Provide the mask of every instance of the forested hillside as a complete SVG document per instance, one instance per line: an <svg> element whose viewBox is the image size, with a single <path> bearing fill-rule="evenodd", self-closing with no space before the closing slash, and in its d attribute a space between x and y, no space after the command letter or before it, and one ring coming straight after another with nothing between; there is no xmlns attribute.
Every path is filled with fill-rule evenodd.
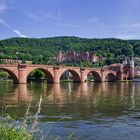
<svg viewBox="0 0 140 140"><path fill-rule="evenodd" d="M50 63L55 63L53 58L54 58L58 51L61 50L64 52L72 50L79 52L87 51L91 52L95 54L106 58L106 64L120 62L127 56L132 56L134 53L134 56L140 56L140 41L138 40L130 40L110 39L89 39L74 37L54 37L52 38L43 38L39 39L31 38L13 38L2 40L0 42L0 58L10 58L15 59L30 60L34 62L32 63L43 63L45 64Z"/></svg>

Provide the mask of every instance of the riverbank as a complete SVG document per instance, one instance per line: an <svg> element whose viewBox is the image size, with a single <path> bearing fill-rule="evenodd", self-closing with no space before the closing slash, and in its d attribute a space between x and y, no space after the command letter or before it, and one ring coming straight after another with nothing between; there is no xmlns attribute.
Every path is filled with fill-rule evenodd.
<svg viewBox="0 0 140 140"><path fill-rule="evenodd" d="M122 80L118 82L140 82L140 79L135 79L131 80Z"/></svg>
<svg viewBox="0 0 140 140"><path fill-rule="evenodd" d="M26 128L19 128L7 123L1 122L0 123L0 139L3 140L33 140L33 136L27 132Z"/></svg>

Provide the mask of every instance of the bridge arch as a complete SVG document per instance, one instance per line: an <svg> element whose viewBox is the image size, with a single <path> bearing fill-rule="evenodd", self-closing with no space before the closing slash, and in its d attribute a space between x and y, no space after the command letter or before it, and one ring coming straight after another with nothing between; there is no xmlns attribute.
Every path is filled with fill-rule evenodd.
<svg viewBox="0 0 140 140"><path fill-rule="evenodd" d="M52 73L48 70L44 68L34 68L30 70L27 72L26 82L28 77L31 73L32 72L36 70L39 70L43 72L46 76L47 78L47 82L50 83L54 83L54 77Z"/></svg>
<svg viewBox="0 0 140 140"><path fill-rule="evenodd" d="M80 75L77 71L69 69L67 69L65 70L61 72L60 71L59 79L61 80L63 74L67 72L68 72L72 75L73 81L74 82L81 82L81 80Z"/></svg>
<svg viewBox="0 0 140 140"><path fill-rule="evenodd" d="M111 72L109 73L107 73L105 77L105 81L111 82L117 80L117 78L115 74Z"/></svg>
<svg viewBox="0 0 140 140"><path fill-rule="evenodd" d="M89 76L87 75L92 75L94 83L95 82L101 82L102 80L100 73L96 71L91 71L86 75Z"/></svg>
<svg viewBox="0 0 140 140"><path fill-rule="evenodd" d="M13 81L13 83L18 83L18 81L19 81L17 76L16 73L15 74L12 70L5 68L0 68L0 70L2 70L6 72L12 77Z"/></svg>

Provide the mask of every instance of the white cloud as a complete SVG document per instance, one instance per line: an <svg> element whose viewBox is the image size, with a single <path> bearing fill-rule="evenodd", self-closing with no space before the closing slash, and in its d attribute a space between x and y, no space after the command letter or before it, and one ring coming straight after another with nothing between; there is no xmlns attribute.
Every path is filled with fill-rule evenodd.
<svg viewBox="0 0 140 140"><path fill-rule="evenodd" d="M6 10L8 8L2 3L0 3L0 12L2 12Z"/></svg>
<svg viewBox="0 0 140 140"><path fill-rule="evenodd" d="M64 23L62 19L62 15L60 10L57 11L57 16L53 16L53 18L51 19L55 20L54 24L58 26L68 27L73 28L81 28L81 26L79 25L68 23Z"/></svg>
<svg viewBox="0 0 140 140"><path fill-rule="evenodd" d="M140 27L140 23L135 23L128 26L134 28L139 28Z"/></svg>
<svg viewBox="0 0 140 140"><path fill-rule="evenodd" d="M13 8L13 7L8 5L7 2L9 1L5 0L0 0L0 12L4 12L5 11Z"/></svg>
<svg viewBox="0 0 140 140"><path fill-rule="evenodd" d="M18 35L20 37L27 37L27 36L23 34L18 30L14 29L15 30L11 30Z"/></svg>
<svg viewBox="0 0 140 140"><path fill-rule="evenodd" d="M135 22L137 23L132 23L119 26L121 27L120 28L126 29L130 29L128 30L133 29L140 28L140 22Z"/></svg>
<svg viewBox="0 0 140 140"><path fill-rule="evenodd" d="M61 11L59 9L57 13L57 18L59 24L61 21Z"/></svg>
<svg viewBox="0 0 140 140"><path fill-rule="evenodd" d="M3 20L0 19L0 22L1 24L9 29L20 37L29 37L25 35L20 32L19 30L15 29L14 29Z"/></svg>
<svg viewBox="0 0 140 140"><path fill-rule="evenodd" d="M126 40L127 39L131 39L135 38L135 36L127 34L120 34L116 35L113 37Z"/></svg>
<svg viewBox="0 0 140 140"><path fill-rule="evenodd" d="M54 21L59 21L59 15L57 12L58 15L57 16L50 13L38 12L37 13L30 11L26 11L24 12L27 17L34 20L39 20L48 19Z"/></svg>
<svg viewBox="0 0 140 140"><path fill-rule="evenodd" d="M49 13L44 15L45 18L50 19L56 21L58 20L58 17L52 14Z"/></svg>
<svg viewBox="0 0 140 140"><path fill-rule="evenodd" d="M89 23L93 23L98 21L100 19L96 17L94 18L92 18L85 20Z"/></svg>
<svg viewBox="0 0 140 140"><path fill-rule="evenodd" d="M74 28L81 28L81 26L80 25L72 24L65 23L61 23L57 22L59 23L53 23L59 26L69 27Z"/></svg>
<svg viewBox="0 0 140 140"><path fill-rule="evenodd" d="M4 25L4 26L8 26L4 21L0 19L0 23Z"/></svg>
<svg viewBox="0 0 140 140"><path fill-rule="evenodd" d="M36 20L41 20L43 18L41 16L29 11L25 11L25 15L30 18Z"/></svg>
<svg viewBox="0 0 140 140"><path fill-rule="evenodd" d="M56 15L50 13L46 13L40 12L36 13L29 11L25 11L25 15L30 18L34 20L43 20L47 19L50 20L51 23L57 25L57 26L61 26L75 28L81 28L80 25L73 24L67 23L63 23L62 20L61 12L59 9L56 14Z"/></svg>

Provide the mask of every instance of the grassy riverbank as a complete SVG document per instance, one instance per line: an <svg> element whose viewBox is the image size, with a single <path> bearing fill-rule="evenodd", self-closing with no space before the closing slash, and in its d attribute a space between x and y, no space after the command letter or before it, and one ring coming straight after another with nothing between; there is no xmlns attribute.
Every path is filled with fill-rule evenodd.
<svg viewBox="0 0 140 140"><path fill-rule="evenodd" d="M10 122L0 121L0 140L33 140L33 135L28 133L26 128L24 127L15 126L11 123Z"/></svg>
<svg viewBox="0 0 140 140"><path fill-rule="evenodd" d="M33 136L30 134L28 134L26 129L25 128L19 129L16 128L16 127L9 125L7 125L0 123L0 139L3 140L33 140Z"/></svg>

